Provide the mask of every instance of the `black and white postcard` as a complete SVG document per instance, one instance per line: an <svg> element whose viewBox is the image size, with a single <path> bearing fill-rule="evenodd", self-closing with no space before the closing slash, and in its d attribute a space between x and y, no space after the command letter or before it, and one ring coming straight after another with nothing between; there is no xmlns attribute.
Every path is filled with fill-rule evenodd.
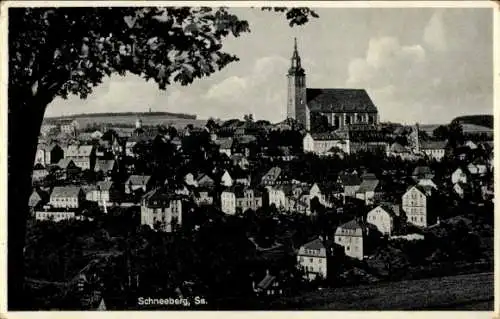
<svg viewBox="0 0 500 319"><path fill-rule="evenodd" d="M197 311L318 310L341 311L382 311L451 310L491 318L495 317L495 226L494 88L499 72L494 73L494 61L500 54L495 45L498 4L492 1L430 3L408 2L183 2L105 1L92 3L64 1L8 1L2 4L2 84L3 172L1 232L3 312L34 311Z"/></svg>

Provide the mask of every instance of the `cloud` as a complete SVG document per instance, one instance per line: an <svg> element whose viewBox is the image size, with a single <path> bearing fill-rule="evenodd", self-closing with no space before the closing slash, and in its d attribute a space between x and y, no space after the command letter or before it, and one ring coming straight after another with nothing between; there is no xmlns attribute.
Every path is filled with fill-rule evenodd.
<svg viewBox="0 0 500 319"><path fill-rule="evenodd" d="M289 60L279 56L267 56L256 59L247 75L243 76L230 76L210 86L207 91L203 96L205 102L214 113L223 114L227 117L236 117L240 118L245 114L250 113L254 114L255 118L266 119L273 121L283 120L286 107L286 82L285 73L288 67Z"/></svg>
<svg viewBox="0 0 500 319"><path fill-rule="evenodd" d="M444 24L443 19L442 11L436 11L432 16L429 22L424 30L424 34L423 39L426 45L430 48L441 52L446 51L447 47L447 42Z"/></svg>

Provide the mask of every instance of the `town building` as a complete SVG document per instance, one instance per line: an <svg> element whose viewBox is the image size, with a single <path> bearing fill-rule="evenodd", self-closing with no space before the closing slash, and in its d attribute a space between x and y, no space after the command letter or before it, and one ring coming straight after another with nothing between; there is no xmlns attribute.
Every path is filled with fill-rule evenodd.
<svg viewBox="0 0 500 319"><path fill-rule="evenodd" d="M128 194L132 194L139 190L140 190L145 193L149 190L151 180L151 176L147 175L131 175L125 183L125 193Z"/></svg>
<svg viewBox="0 0 500 319"><path fill-rule="evenodd" d="M225 170L220 179L220 185L226 187L230 187L232 186L234 182L233 179L227 170Z"/></svg>
<svg viewBox="0 0 500 319"><path fill-rule="evenodd" d="M391 235L394 230L395 220L399 215L399 207L395 205L382 204L369 211L366 218L366 222L371 224L375 226L378 230L380 232L385 235Z"/></svg>
<svg viewBox="0 0 500 319"><path fill-rule="evenodd" d="M153 189L144 195L141 200L141 225L147 225L154 229L158 229L167 232L171 232L175 231L175 228L182 225L182 202L179 196L177 195L161 189Z"/></svg>
<svg viewBox="0 0 500 319"><path fill-rule="evenodd" d="M79 128L79 124L76 120L72 119L63 119L65 120L60 120L58 123L61 133L67 134L70 135L76 135Z"/></svg>
<svg viewBox="0 0 500 319"><path fill-rule="evenodd" d="M437 220L432 202L434 201L433 194L434 188L431 186L415 185L410 187L402 197L402 209L406 214L408 222L420 227L427 227L433 225Z"/></svg>
<svg viewBox="0 0 500 319"><path fill-rule="evenodd" d="M428 157L437 161L441 161L444 157L446 152L447 141L421 141L420 144L420 151Z"/></svg>
<svg viewBox="0 0 500 319"><path fill-rule="evenodd" d="M356 220L353 220L341 225L336 229L335 236L335 243L339 245L344 247L345 255L354 258L362 260L364 257L364 241L363 237L367 235L368 228L367 228L360 222Z"/></svg>
<svg viewBox="0 0 500 319"><path fill-rule="evenodd" d="M237 186L224 190L221 194L221 209L224 213L229 214L236 214L237 210L244 212L249 209L256 210L262 206L262 193L259 191L248 187Z"/></svg>
<svg viewBox="0 0 500 319"><path fill-rule="evenodd" d="M352 197L352 198L356 197L356 193L358 190L361 184L361 180L358 175L358 174L354 172L348 173L350 172L341 172L337 178L337 182L343 190L343 195L345 200L346 197Z"/></svg>
<svg viewBox="0 0 500 319"><path fill-rule="evenodd" d="M35 164L40 164L44 166L57 163L60 159L64 158L64 152L62 148L58 145L54 143L48 145L46 144L39 144L37 148L35 159Z"/></svg>
<svg viewBox="0 0 500 319"><path fill-rule="evenodd" d="M117 171L118 167L116 160L104 160L98 159L100 160L97 160L94 168L94 172L101 172L104 176L109 178L113 176Z"/></svg>
<svg viewBox="0 0 500 319"><path fill-rule="evenodd" d="M321 239L319 238L314 240L307 243L300 247L298 253L297 258L298 266L304 270L306 274L306 279L313 280L319 276L320 278L326 279L328 274L327 271L327 248Z"/></svg>
<svg viewBox="0 0 500 319"><path fill-rule="evenodd" d="M282 169L281 168L276 166L277 167L273 167L262 177L261 181L261 185L265 186L269 186L276 185L282 173Z"/></svg>
<svg viewBox="0 0 500 319"><path fill-rule="evenodd" d="M376 200L380 198L381 193L380 188L380 181L376 178L374 174L366 174L363 178L363 180L360 185L355 195L356 198L365 202L366 205L372 205Z"/></svg>
<svg viewBox="0 0 500 319"><path fill-rule="evenodd" d="M86 200L96 202L100 205L110 205L111 200L110 191L114 185L114 183L110 181L99 181L101 182L97 182L95 186L94 185L87 191L86 196Z"/></svg>
<svg viewBox="0 0 500 319"><path fill-rule="evenodd" d="M76 218L76 214L75 211L64 211L40 210L36 210L35 213L35 219L39 221L50 220L55 222L59 222L65 220L71 220Z"/></svg>
<svg viewBox="0 0 500 319"><path fill-rule="evenodd" d="M78 209L85 199L85 195L80 187L76 186L64 186L60 187L54 187L50 196L50 200L49 204L55 208L74 209Z"/></svg>
<svg viewBox="0 0 500 319"><path fill-rule="evenodd" d="M451 176L451 180L452 184L461 183L467 184L468 178L467 171L459 167L453 172Z"/></svg>
<svg viewBox="0 0 500 319"><path fill-rule="evenodd" d="M233 145L233 138L229 137L227 138L220 138L215 141L215 144L219 146L219 151L221 154L225 154L229 157L231 157L232 153Z"/></svg>
<svg viewBox="0 0 500 319"><path fill-rule="evenodd" d="M66 149L64 153L65 158L73 160L75 165L83 170L93 170L95 164L96 158L96 148L92 145L69 145Z"/></svg>

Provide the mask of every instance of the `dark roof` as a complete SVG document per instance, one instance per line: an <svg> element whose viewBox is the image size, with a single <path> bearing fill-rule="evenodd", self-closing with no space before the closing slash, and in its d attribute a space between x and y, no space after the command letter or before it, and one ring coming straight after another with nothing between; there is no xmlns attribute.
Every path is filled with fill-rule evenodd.
<svg viewBox="0 0 500 319"><path fill-rule="evenodd" d="M356 192L357 193L364 193L372 191L375 191L378 185L379 185L379 181L376 179L367 179L362 182L359 188Z"/></svg>
<svg viewBox="0 0 500 319"><path fill-rule="evenodd" d="M357 174L343 174L339 175L341 182L343 186L356 186L361 184L361 182Z"/></svg>
<svg viewBox="0 0 500 319"><path fill-rule="evenodd" d="M427 176L434 175L432 171L429 166L417 166L414 170L412 175L415 176Z"/></svg>
<svg viewBox="0 0 500 319"><path fill-rule="evenodd" d="M358 223L358 221L354 219L350 221L339 226L339 228L346 229L363 229L363 227L359 221Z"/></svg>
<svg viewBox="0 0 500 319"><path fill-rule="evenodd" d="M73 167L75 165L72 159L68 158L62 158L64 159L60 159L58 163L56 165L62 169L66 169L69 165L70 167L70 163L73 163Z"/></svg>
<svg viewBox="0 0 500 319"><path fill-rule="evenodd" d="M220 138L215 141L216 144L219 145L220 149L229 149L232 147L233 143L233 139L231 138Z"/></svg>
<svg viewBox="0 0 500 319"><path fill-rule="evenodd" d="M113 184L113 182L111 181L98 181L96 185L99 189L105 191L109 191L111 188Z"/></svg>
<svg viewBox="0 0 500 319"><path fill-rule="evenodd" d="M303 245L303 246L305 249L314 250L319 250L323 248L325 248L325 246L322 242L320 238L317 238Z"/></svg>
<svg viewBox="0 0 500 319"><path fill-rule="evenodd" d="M114 161L116 160L97 160L95 166L94 171L96 172L101 171L105 172L113 170L116 162Z"/></svg>
<svg viewBox="0 0 500 319"><path fill-rule="evenodd" d="M367 93L364 89L329 89L307 88L306 93L308 106L312 112L377 112L377 109Z"/></svg>
<svg viewBox="0 0 500 319"><path fill-rule="evenodd" d="M445 149L447 144L447 141L421 141L420 144L420 148L425 150L426 149Z"/></svg>
<svg viewBox="0 0 500 319"><path fill-rule="evenodd" d="M266 289L275 281L276 277L269 274L266 274L266 275L262 281L257 284L257 287L261 289Z"/></svg>

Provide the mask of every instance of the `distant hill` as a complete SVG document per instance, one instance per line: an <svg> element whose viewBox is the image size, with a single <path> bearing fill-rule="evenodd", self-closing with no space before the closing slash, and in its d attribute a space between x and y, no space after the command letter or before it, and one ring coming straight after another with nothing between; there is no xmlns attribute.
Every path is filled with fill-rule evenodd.
<svg viewBox="0 0 500 319"><path fill-rule="evenodd" d="M48 117L45 119L49 121L52 120L71 119L90 118L113 117L119 117L123 116L132 117L142 117L140 118L152 116L157 117L170 117L173 119L196 119L196 115L187 114L181 113L159 112L109 112L107 113L85 113L65 116L55 117Z"/></svg>
<svg viewBox="0 0 500 319"><path fill-rule="evenodd" d="M487 127L492 129L494 125L494 120L493 115L469 115L467 116L463 116L457 117L451 121L453 122L457 122L461 124L470 124Z"/></svg>

